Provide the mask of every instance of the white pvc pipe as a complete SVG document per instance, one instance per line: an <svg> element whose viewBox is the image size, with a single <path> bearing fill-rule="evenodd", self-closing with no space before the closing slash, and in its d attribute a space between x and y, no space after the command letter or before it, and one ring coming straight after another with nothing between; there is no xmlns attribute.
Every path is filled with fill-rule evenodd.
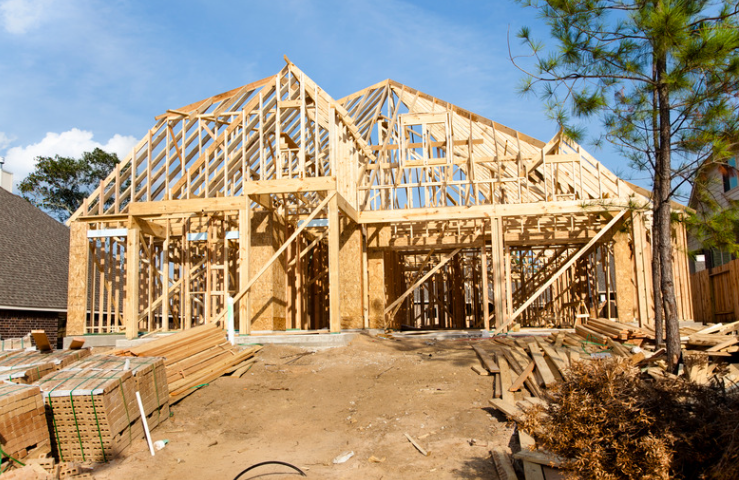
<svg viewBox="0 0 739 480"><path fill-rule="evenodd" d="M149 429L142 401L140 395L139 391L135 392L140 412L144 430L148 445L152 456L154 456L155 452L151 438Z"/></svg>
<svg viewBox="0 0 739 480"><path fill-rule="evenodd" d="M234 299L230 295L227 299L227 327L228 341L233 345L235 345L235 338L234 315Z"/></svg>

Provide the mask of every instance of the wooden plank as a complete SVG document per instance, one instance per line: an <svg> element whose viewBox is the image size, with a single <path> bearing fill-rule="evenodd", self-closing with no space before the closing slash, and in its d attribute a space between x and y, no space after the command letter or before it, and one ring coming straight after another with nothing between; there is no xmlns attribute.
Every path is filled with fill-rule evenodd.
<svg viewBox="0 0 739 480"><path fill-rule="evenodd" d="M560 375L564 376L566 371L568 367L566 363L560 356L556 350L551 347L543 345L540 345L545 354L552 360L560 374Z"/></svg>
<svg viewBox="0 0 739 480"><path fill-rule="evenodd" d="M523 450L514 454L513 457L520 460L553 467L559 467L564 463L564 459L557 455L545 451L539 450L529 451Z"/></svg>
<svg viewBox="0 0 739 480"><path fill-rule="evenodd" d="M44 330L31 330L31 334L38 350L41 351L51 351L52 347Z"/></svg>
<svg viewBox="0 0 739 480"><path fill-rule="evenodd" d="M531 360L521 374L514 380L509 389L512 392L518 391L524 383L529 377L533 371L536 364L534 360Z"/></svg>
<svg viewBox="0 0 739 480"><path fill-rule="evenodd" d="M523 463L525 479L528 480L544 480L544 476L542 470L542 466L539 464L531 462L524 460Z"/></svg>
<svg viewBox="0 0 739 480"><path fill-rule="evenodd" d="M477 355L483 366L486 370L492 373L499 373L500 371L499 367L492 359L489 353L488 353L479 346L473 343L471 346Z"/></svg>
<svg viewBox="0 0 739 480"><path fill-rule="evenodd" d="M523 411L515 405L498 398L494 398L489 400L489 401L495 408L503 413L507 416L517 421L523 418Z"/></svg>
<svg viewBox="0 0 739 480"><path fill-rule="evenodd" d="M555 385L556 381L549 368L537 344L531 341L528 345L529 351L538 371L542 378L545 386L549 388Z"/></svg>
<svg viewBox="0 0 739 480"><path fill-rule="evenodd" d="M499 480L518 480L516 473L511 460L510 454L502 447L495 447L491 452Z"/></svg>
<svg viewBox="0 0 739 480"><path fill-rule="evenodd" d="M505 357L501 356L498 360L500 370L501 384L501 388L502 400L508 403L515 404L515 399L511 389L511 376L509 366L507 361Z"/></svg>

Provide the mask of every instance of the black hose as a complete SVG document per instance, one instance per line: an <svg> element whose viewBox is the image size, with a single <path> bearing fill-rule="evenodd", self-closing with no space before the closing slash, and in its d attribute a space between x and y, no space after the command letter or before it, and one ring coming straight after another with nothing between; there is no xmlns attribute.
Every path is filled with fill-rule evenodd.
<svg viewBox="0 0 739 480"><path fill-rule="evenodd" d="M238 480L241 476L249 471L258 467L266 465L273 464L281 465L289 467L295 470L302 476L307 476L301 469L293 465L286 462L278 461L264 461L266 462L261 462L251 466L239 473L233 480Z"/></svg>

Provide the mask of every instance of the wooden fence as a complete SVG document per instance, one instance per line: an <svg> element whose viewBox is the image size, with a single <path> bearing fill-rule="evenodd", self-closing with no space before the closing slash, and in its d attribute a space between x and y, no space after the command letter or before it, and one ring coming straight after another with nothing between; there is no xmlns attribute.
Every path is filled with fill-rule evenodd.
<svg viewBox="0 0 739 480"><path fill-rule="evenodd" d="M739 320L739 260L734 260L724 265L708 270L704 270L691 275L691 284L695 321L704 323L724 323Z"/></svg>

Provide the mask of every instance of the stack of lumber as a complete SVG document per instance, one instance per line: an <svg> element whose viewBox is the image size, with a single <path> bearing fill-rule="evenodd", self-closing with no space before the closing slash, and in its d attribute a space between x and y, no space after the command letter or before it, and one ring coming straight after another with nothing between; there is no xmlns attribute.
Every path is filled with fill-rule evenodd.
<svg viewBox="0 0 739 480"><path fill-rule="evenodd" d="M16 459L21 460L27 457L29 451L35 448L50 448L49 433L46 422L44 402L38 387L5 382L0 382L0 446L5 454Z"/></svg>
<svg viewBox="0 0 739 480"><path fill-rule="evenodd" d="M22 350L33 346L30 334L29 334L24 337L4 339L0 339L0 358L2 358L4 352L10 352Z"/></svg>
<svg viewBox="0 0 739 480"><path fill-rule="evenodd" d="M607 319L589 318L584 325L578 325L574 328L581 337L589 337L602 340L600 343L605 343L607 338L629 343L635 345L640 345L646 339L654 340L654 335L651 331L634 326L621 323Z"/></svg>
<svg viewBox="0 0 739 480"><path fill-rule="evenodd" d="M215 324L207 324L163 337L133 348L115 352L118 356L153 357L164 357L171 404L175 403L194 391L198 387L206 384L225 374L243 370L256 361L253 357L262 347L256 346L241 350L229 343L223 330Z"/></svg>
<svg viewBox="0 0 739 480"><path fill-rule="evenodd" d="M90 349L79 349L77 350L60 350L44 352L36 351L23 351L15 352L0 359L0 380L8 380L17 383L23 383L28 384L33 383L51 372L62 369L90 355Z"/></svg>
<svg viewBox="0 0 739 480"><path fill-rule="evenodd" d="M136 421L139 417L139 410L135 395L135 382L130 371L112 370L62 370L52 373L37 382L45 399L52 432L52 445L58 458L62 461L105 462L114 457L142 433L141 422Z"/></svg>
<svg viewBox="0 0 739 480"><path fill-rule="evenodd" d="M727 324L715 324L699 330L686 328L681 329L681 339L687 351L700 351L710 353L710 356L730 356L731 354L739 351L739 335L736 334L739 330L739 321Z"/></svg>
<svg viewBox="0 0 739 480"><path fill-rule="evenodd" d="M124 357L109 355L94 355L74 364L68 370L89 370L93 371L110 370L122 371L131 370L135 384L135 390L140 393L149 428L153 428L169 417L169 392L166 371L163 358L157 357Z"/></svg>

